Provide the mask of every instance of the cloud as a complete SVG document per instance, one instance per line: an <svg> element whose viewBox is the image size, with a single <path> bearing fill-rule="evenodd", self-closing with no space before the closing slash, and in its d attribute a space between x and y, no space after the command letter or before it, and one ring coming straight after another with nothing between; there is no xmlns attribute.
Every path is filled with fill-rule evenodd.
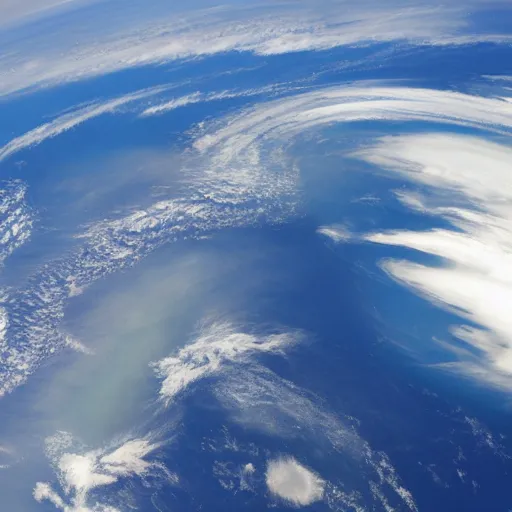
<svg viewBox="0 0 512 512"><path fill-rule="evenodd" d="M340 243L349 241L352 237L352 235L348 229L344 226L339 224L335 224L337 225L322 226L317 229L317 233L331 239L334 243Z"/></svg>
<svg viewBox="0 0 512 512"><path fill-rule="evenodd" d="M187 184L170 193L171 198L163 198L145 207L136 207L123 215L115 214L79 228L75 250L36 270L26 285L12 291L8 311L10 318L8 342L2 355L4 371L0 375L0 395L11 391L25 380L45 358L68 343L67 337L60 329L64 306L71 292L84 291L90 284L111 273L135 264L163 244L187 237L196 238L226 227L243 226L258 222L278 222L294 209L291 197L295 192L297 176L293 168L277 174L263 168L253 174L252 169L229 168L221 169L211 162L209 156L191 155L183 174ZM18 340L26 340L21 345Z"/></svg>
<svg viewBox="0 0 512 512"><path fill-rule="evenodd" d="M140 1L124 3L122 9L116 9L116 2L99 3L98 8L83 10L67 18L65 24L59 16L44 33L28 26L23 32L28 38L15 38L5 46L0 65L0 96L41 86L51 86L103 75L139 66L160 64L175 60L235 51L246 51L261 55L272 55L303 51L324 50L340 46L405 41L415 44L464 44L482 41L503 42L510 41L510 36L493 30L475 30L471 18L492 8L484 1L455 2L434 6L424 0L417 0L413 3L398 0L385 4L367 0L356 4L341 0L330 0L320 4L306 1L271 5L259 2L243 5L237 3L223 7L189 10L172 7L166 2L155 2L150 13ZM116 25L107 23L115 9Z"/></svg>
<svg viewBox="0 0 512 512"><path fill-rule="evenodd" d="M142 112L141 115L143 117L161 114L192 104L199 103L205 101L205 97L200 92L196 92L191 94L180 97L178 97L164 103L150 107L149 107Z"/></svg>
<svg viewBox="0 0 512 512"><path fill-rule="evenodd" d="M274 437L292 438L297 437L306 442L315 436L315 443L344 451L359 450L361 446L358 438L332 414L324 410L316 401L319 397L309 396L299 387L290 382L280 378L272 372L260 367L241 370L234 368L225 369L222 380L213 388L215 395L224 408L231 414L233 420L247 428L260 431Z"/></svg>
<svg viewBox="0 0 512 512"><path fill-rule="evenodd" d="M455 307L469 319L495 333L494 342L480 330L465 329L456 333L482 352L495 371L486 373L489 380L500 381L512 368L509 349L512 332L506 305L512 300L508 275L511 264L507 240L511 238L511 198L507 191L512 189L510 165L512 155L509 148L474 138L429 135L384 139L378 147L356 152L354 156L399 174L403 178L418 181L424 185L450 191L467 202L466 209L450 205L432 207L422 203L418 197L401 196L403 202L414 208L447 218L464 232L441 230L425 233L404 232L375 234L368 238L374 242L403 245L444 257L459 265L456 271L451 268L427 268L411 263L386 262L384 267L396 277L442 305ZM357 88L349 87L312 92L260 106L245 114L235 117L222 128L197 140L196 147L202 151L213 151L220 164L226 166L252 159L256 163L271 160L271 149L278 139L283 144L304 131L332 123L372 119L421 120L507 131L511 129L512 115L509 104L497 99L490 99L449 92L406 88ZM321 233L339 240L346 237L346 233L323 227ZM477 363L466 364L466 372L481 376L483 368Z"/></svg>
<svg viewBox="0 0 512 512"><path fill-rule="evenodd" d="M166 87L156 87L154 88L146 89L104 102L97 102L80 109L69 112L16 138L0 148L0 162L23 149L38 145L47 139L55 137L87 121L107 113L113 113L120 107L132 102L146 98L164 91Z"/></svg>
<svg viewBox="0 0 512 512"><path fill-rule="evenodd" d="M375 146L356 152L355 156L428 188L428 194L402 197L404 204L423 213L446 220L454 227L421 231L398 230L366 234L366 240L381 244L403 246L440 257L443 262L437 266L428 266L408 261L388 260L381 265L391 276L440 307L450 310L472 324L454 328L453 334L466 344L466 349L456 351L461 361L444 367L460 371L509 390L512 383L512 323L508 308L512 301L512 244L512 151L510 147L474 137L450 134L426 134L384 138Z"/></svg>
<svg viewBox="0 0 512 512"><path fill-rule="evenodd" d="M58 509L68 512L79 512L87 510L94 512L120 512L118 508L100 503L89 504L89 494L94 488L109 486L115 484L120 478L135 477L143 478L149 475L157 476L159 475L171 480L175 478L161 463L147 461L148 456L158 448L158 444L153 444L147 439L131 439L125 440L110 448L79 452L69 451L72 447L73 439L67 432L60 432L47 440L47 452L51 462L54 466L62 489L62 495L55 491L49 483L39 482L35 486L33 494L36 501L48 500Z"/></svg>
<svg viewBox="0 0 512 512"><path fill-rule="evenodd" d="M512 126L512 104L501 100L446 91L404 87L392 87L359 84L308 92L269 102L213 122L197 130L192 146L183 165L184 186L171 198L163 198L145 208L137 208L122 216L111 216L83 228L77 239L77 249L35 272L26 287L10 291L8 341L4 348L4 370L0 377L0 394L9 392L22 383L46 357L66 344L66 339L59 329L65 303L69 297L71 279L75 290L83 291L93 282L111 273L135 264L164 243L188 237L199 237L226 227L243 226L262 223L279 223L292 216L298 211L300 171L295 161L287 153L288 146L302 133L337 123L376 120L425 121L457 126L463 125L508 134Z"/></svg>
<svg viewBox="0 0 512 512"><path fill-rule="evenodd" d="M316 453L320 450L343 458L347 475L337 475L342 484L327 482L290 457L279 457L267 463L266 484L271 493L296 506L304 506L323 499L337 506L360 506L369 502L385 506L390 502L396 501L416 512L416 505L410 492L401 485L399 478L385 454L374 452L366 442L359 437L352 425L325 409L319 397L285 380L258 363L257 353L282 354L302 337L297 333L286 332L278 335L261 335L249 334L226 323L213 323L202 328L194 342L181 349L178 354L154 364L158 376L163 379L160 395L170 407L179 394L197 380L214 375L215 379L210 386L219 404L228 414L231 420L241 425L248 431L258 431L264 435L286 439L291 442L298 439L306 452ZM248 475L256 470L251 463L234 473L219 462L215 471L227 488L232 488L233 478L240 479L240 487ZM365 478L353 477L365 474Z"/></svg>
<svg viewBox="0 0 512 512"><path fill-rule="evenodd" d="M389 502L397 502L416 512L416 505L410 492L403 487L396 472L385 454L376 452L358 435L350 419L340 418L326 409L320 398L282 378L259 363L257 355L261 353L283 354L286 348L292 346L302 337L298 333L288 332L276 335L255 335L225 323L213 323L201 328L195 341L182 349L174 356L163 360L153 365L159 377L163 379L160 395L168 407L174 405L178 395L199 379L216 376L209 387L230 420L241 425L247 432L256 431L273 439L280 438L291 443L298 441L306 453L329 453L344 460L344 474L337 474L335 481L327 482L290 457L278 457L267 464L266 483L270 492L296 506L303 506L321 500L337 506L362 506L369 503L386 506ZM219 462L215 467L215 473L226 488L232 489L236 479L241 488L246 488L247 476L255 472L255 466L249 463L234 472Z"/></svg>
<svg viewBox="0 0 512 512"><path fill-rule="evenodd" d="M270 492L297 507L309 505L322 499L324 492L325 482L317 475L302 465L295 459L291 457L282 457L277 459L269 461L266 474L266 480L267 486Z"/></svg>
<svg viewBox="0 0 512 512"><path fill-rule="evenodd" d="M140 115L144 117L163 114L170 111L193 104L237 98L243 98L262 94L275 93L279 92L282 93L291 91L285 87L285 84L275 84L270 86L236 91L234 90L228 90L212 93L202 93L198 91L191 94L185 95L145 109Z"/></svg>
<svg viewBox="0 0 512 512"><path fill-rule="evenodd" d="M264 141L290 139L302 132L335 123L370 120L377 121L391 120L436 122L446 124L501 130L509 130L512 126L512 105L500 99L487 98L448 91L416 88L375 86L360 84L343 87L329 88L299 95L261 105L250 111L234 117L223 127L198 139L195 143L197 150L204 151L223 146L221 155L231 158L243 156L243 152L260 147L259 138Z"/></svg>
<svg viewBox="0 0 512 512"><path fill-rule="evenodd" d="M402 485L400 478L385 453L374 451L366 441L359 436L350 418L339 417L328 410L320 398L259 365L241 368L233 367L224 372L213 388L215 396L230 418L248 432L255 431L272 439L281 438L288 446L299 445L304 454L326 453L344 462L337 474L328 481L326 476L324 496L320 495L320 480L309 480L304 472L289 464L280 465L278 457L276 465L272 465L267 472L267 482L271 481L271 491L298 505L310 498L323 499L333 508L364 510L369 504L389 510L390 502L417 512L414 496ZM306 482L306 486L302 488L302 494L298 490L298 480Z"/></svg>
<svg viewBox="0 0 512 512"><path fill-rule="evenodd" d="M379 87L360 85L332 88L309 92L262 104L207 127L204 133L195 139L194 148L209 161L203 176L204 187L200 192L217 203L225 202L238 207L265 198L267 212L276 208L289 216L296 208L299 171L295 162L287 156L287 150L300 134L336 123L354 122L366 120L381 121L389 120L434 122L452 125L478 127L502 132L510 130L512 123L512 105L498 99L492 99L446 91L403 87Z"/></svg>
<svg viewBox="0 0 512 512"><path fill-rule="evenodd" d="M179 350L176 356L171 356L153 364L154 369L159 377L163 379L160 395L168 402L172 401L179 393L183 391L192 383L200 379L211 375L220 373L225 365L247 362L251 356L259 352L283 354L283 349L297 342L300 337L300 333L287 333L259 336L239 331L232 325L227 323L215 323L201 329L195 340L190 344Z"/></svg>
<svg viewBox="0 0 512 512"><path fill-rule="evenodd" d="M0 7L1 14L0 21L0 27L9 26L15 24L20 24L27 21L27 17L32 20L42 16L50 16L55 13L58 8L80 5L97 0L25 0L22 2L15 0L2 0Z"/></svg>
<svg viewBox="0 0 512 512"><path fill-rule="evenodd" d="M13 180L5 183L0 191L0 268L11 254L29 240L32 233L34 220L34 212L28 204L26 199L27 187L25 183L19 180ZM10 325L10 316L7 304L10 299L8 289L0 289L0 367L7 378L12 377L8 374L7 363L15 354L9 348L9 342L7 338ZM2 394L2 390L0 385L0 397Z"/></svg>
<svg viewBox="0 0 512 512"><path fill-rule="evenodd" d="M0 266L17 249L29 240L32 232L34 219L34 213L28 204L26 198L28 186L20 180L12 180L3 183L0 193Z"/></svg>
<svg viewBox="0 0 512 512"><path fill-rule="evenodd" d="M3 470L9 469L14 460L14 452L10 449L6 447L5 447L0 444L0 471Z"/></svg>

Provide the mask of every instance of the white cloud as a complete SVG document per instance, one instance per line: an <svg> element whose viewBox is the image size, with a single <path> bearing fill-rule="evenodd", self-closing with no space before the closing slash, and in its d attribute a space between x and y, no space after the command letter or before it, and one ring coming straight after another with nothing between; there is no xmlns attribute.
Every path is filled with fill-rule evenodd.
<svg viewBox="0 0 512 512"><path fill-rule="evenodd" d="M350 2L346 0L330 0L319 4L307 1L276 4L257 2L250 5L229 5L222 7L184 11L171 6L166 2L156 2L149 11L143 2L130 2L122 9L115 10L116 24L107 23L115 6L100 4L99 8L85 10L63 22L59 17L46 32L30 30L29 45L22 37L7 44L0 62L0 95L40 86L49 86L102 75L138 66L163 63L178 59L210 55L231 51L247 51L262 55L327 49L339 46L398 41L407 41L418 44L462 44L480 41L510 41L510 35L484 30L474 30L471 24L471 9L475 13L492 9L486 2L478 0L434 6L424 0L417 0L413 3L399 0L384 4L376 1Z"/></svg>
<svg viewBox="0 0 512 512"><path fill-rule="evenodd" d="M455 308L470 320L488 329L496 338L492 339L482 330L466 328L455 332L483 355L482 359L467 352L464 369L468 373L501 385L510 385L507 375L512 372L512 360L510 348L512 330L507 309L512 300L510 293L510 249L512 209L509 192L512 188L510 165L512 157L510 148L474 138L430 134L423 136L384 139L378 147L360 151L353 155L427 186L450 191L455 204L443 204L442 197L427 201L416 195L400 195L400 200L409 207L448 219L463 231L439 230L427 233L394 233L374 234L370 239L375 242L403 245L444 257L458 265L456 272L450 267L428 268L410 263L386 263L386 268L394 275L445 307ZM220 167L255 166L272 161L272 155L299 134L332 123L365 120L419 120L489 129L508 134L512 125L512 110L509 102L451 92L397 87L359 87L355 86L317 91L269 103L232 118L225 126L198 139L195 144L200 151L211 152L213 161ZM347 237L346 231L329 226L320 228L320 233L339 241ZM462 200L468 206L459 207Z"/></svg>
<svg viewBox="0 0 512 512"><path fill-rule="evenodd" d="M306 453L329 453L343 461L343 465L331 481L326 480L324 498L329 505L341 509L365 510L369 503L386 509L388 502L398 502L413 512L418 511L412 494L405 488L386 454L373 451L369 444L359 436L350 418L339 417L326 410L321 399L257 364L250 368L230 368L214 386L215 397L229 414L231 419L248 431L254 430L273 439L280 438L285 442L299 442ZM298 476L293 463L273 466L267 472L267 480L272 486L271 491L298 505L314 495L318 500L320 481L307 479L307 475L300 471ZM299 493L297 480L308 480Z"/></svg>
<svg viewBox="0 0 512 512"><path fill-rule="evenodd" d="M499 99L492 99L447 91L402 87L389 87L358 84L353 86L331 88L305 93L259 105L229 118L224 123L216 123L194 141L194 146L209 162L204 174L204 194L217 202L228 202L234 205L245 204L250 197L259 200L266 197L267 209L271 210L270 203L286 205L289 214L293 211L298 183L299 171L286 152L298 135L335 123L354 122L367 120L382 121L390 120L431 122L509 132L512 126L512 105ZM274 196L280 193L280 199Z"/></svg>
<svg viewBox="0 0 512 512"><path fill-rule="evenodd" d="M352 236L349 230L344 226L339 224L335 224L337 225L322 226L317 229L317 233L326 237L329 238L336 243L340 243L349 241Z"/></svg>
<svg viewBox="0 0 512 512"><path fill-rule="evenodd" d="M150 107L144 110L141 114L142 117L161 114L192 104L199 103L205 100L204 96L200 92L196 92L180 97L178 97L164 103Z"/></svg>
<svg viewBox="0 0 512 512"><path fill-rule="evenodd" d="M35 486L33 495L36 500L40 502L48 500L58 509L68 512L120 512L118 508L100 503L89 503L89 494L95 488L108 486L117 482L120 477L136 477L143 478L148 475L155 475L162 474L165 478L174 480L174 476L169 473L161 463L148 462L147 457L158 448L158 444L153 444L146 439L128 439L109 449L102 449L89 451L83 450L79 453L68 451L72 448L73 440L69 433L61 432L47 440L47 451L51 461L55 468L62 490L62 495L55 491L49 483L39 482Z"/></svg>
<svg viewBox="0 0 512 512"><path fill-rule="evenodd" d="M277 459L269 461L266 474L266 480L267 486L271 493L287 501L296 506L306 506L322 499L324 493L325 481L310 470L302 465L292 457L282 457Z"/></svg>
<svg viewBox="0 0 512 512"><path fill-rule="evenodd" d="M69 334L66 338L65 342L66 346L77 352L88 355L94 355L94 352L77 339L70 335Z"/></svg>
<svg viewBox="0 0 512 512"><path fill-rule="evenodd" d="M253 464L252 463L248 463L242 468L243 473L248 474L252 474L256 472L256 470Z"/></svg>
<svg viewBox="0 0 512 512"><path fill-rule="evenodd" d="M164 91L165 87L156 87L133 93L104 102L97 102L83 108L70 112L58 117L52 121L42 125L12 140L0 148L0 161L4 160L20 150L40 144L47 139L55 137L83 123L101 115L114 112L122 106L134 101L142 99L158 93Z"/></svg>
<svg viewBox="0 0 512 512"><path fill-rule="evenodd" d="M215 323L201 329L196 339L190 344L181 349L176 355L161 360L153 365L158 376L163 379L160 395L168 402L173 400L176 395L184 390L192 383L207 376L218 373L222 370L225 365L247 362L250 357L258 352L275 353L283 354L283 349L295 343L300 336L298 333L285 333L260 336L239 331L233 325L225 323Z"/></svg>
<svg viewBox="0 0 512 512"><path fill-rule="evenodd" d="M512 76L504 75L484 75L484 78L488 79L488 80L500 82L501 81L510 82L508 81L512 82Z"/></svg>
<svg viewBox="0 0 512 512"><path fill-rule="evenodd" d="M384 138L375 146L359 151L354 155L429 188L425 199L420 195L401 197L405 204L424 213L447 220L454 228L414 231L400 230L369 234L366 239L376 243L403 246L443 258L444 262L438 266L427 266L407 261L384 261L382 267L395 278L439 306L450 310L480 327L467 326L455 328L452 333L466 343L469 350L456 349L461 362L447 366L509 390L512 383L512 322L509 310L512 301L512 148L467 135L426 134Z"/></svg>
<svg viewBox="0 0 512 512"><path fill-rule="evenodd" d="M26 184L19 180L13 180L2 184L0 191L0 265L18 248L28 241L31 235L33 226L33 212L26 200L27 190Z"/></svg>
<svg viewBox="0 0 512 512"><path fill-rule="evenodd" d="M192 160L185 162L188 166L183 175L187 181L181 195L170 194L172 198L162 199L147 207L136 208L123 216L115 215L85 227L77 237L77 249L70 253L37 270L26 287L13 291L9 305L13 320L9 328L9 342L4 349L4 370L0 375L0 395L11 391L25 380L46 357L67 344L67 337L59 330L65 303L72 292L82 292L93 282L115 271L133 265L164 243L187 237L199 237L227 226L243 226L258 221L277 222L293 211L292 197L298 175L293 167L277 174L268 169L243 166L220 168L207 156L189 154Z"/></svg>
<svg viewBox="0 0 512 512"><path fill-rule="evenodd" d="M64 510L69 509L58 493L56 493L48 483L38 482L34 489L33 496L36 501L41 502L47 500L51 503L58 509Z"/></svg>
<svg viewBox="0 0 512 512"><path fill-rule="evenodd" d="M10 468L14 458L14 452L6 447L5 447L0 444L0 470L5 470Z"/></svg>
<svg viewBox="0 0 512 512"><path fill-rule="evenodd" d="M27 17L31 21L38 17L49 16L56 13L58 8L71 7L75 7L98 0L25 0L22 2L15 0L2 0L0 7L1 16L0 19L0 27L9 26L15 24L20 24L27 21Z"/></svg>
<svg viewBox="0 0 512 512"><path fill-rule="evenodd" d="M270 492L296 506L304 506L324 498L338 506L350 504L360 506L368 500L379 505L397 499L411 510L416 512L416 505L410 492L401 485L400 480L385 454L373 452L369 445L359 437L353 427L326 410L318 397L279 377L259 364L255 356L260 352L282 354L284 349L297 342L297 333L260 336L246 333L226 323L216 323L201 329L195 341L179 351L176 356L164 359L154 365L158 375L164 379L160 393L168 405L182 391L195 381L213 375L217 376L211 387L220 404L233 420L249 430L256 430L273 438L300 439L304 446L314 451L319 449L343 457L348 475L345 483L343 474L337 475L342 483L343 491L334 483L326 482L292 458L278 458L269 462L266 474L266 482ZM223 486L231 490L238 480L240 489L248 489L247 476L255 472L254 464L249 463L233 472L219 461L214 471ZM366 475L355 479L353 475Z"/></svg>
<svg viewBox="0 0 512 512"><path fill-rule="evenodd" d="M236 368L226 369L222 378L213 389L218 400L231 415L233 420L247 428L260 431L273 437L292 438L296 437L306 442L315 437L315 443L332 447L340 451L357 452L363 448L360 439L334 415L326 411L316 403L318 397L307 394L304 390L290 382L280 378L272 372L260 367L253 368L240 370Z"/></svg>
<svg viewBox="0 0 512 512"><path fill-rule="evenodd" d="M109 218L88 226L81 236L82 243L75 252L53 262L50 270L43 268L32 279L38 286L12 291L9 306L10 311L9 344L4 347L4 371L0 376L0 393L9 392L24 381L27 377L50 353L65 345L66 339L59 330L65 302L70 296L70 278L75 290L84 290L94 281L112 272L134 264L163 243L185 237L198 237L227 226L242 226L257 222L279 223L294 214L298 204L299 171L293 159L287 156L287 148L298 134L338 122L350 122L370 119L379 120L424 121L481 128L506 133L512 128L512 102L445 91L359 84L309 92L270 102L207 125L196 137L194 145L197 152L188 152L185 173L187 183L181 196L162 200L118 218Z"/></svg>
<svg viewBox="0 0 512 512"><path fill-rule="evenodd" d="M141 117L144 117L161 114L192 104L230 99L254 96L266 93L282 93L292 91L288 84L272 84L274 85L259 88L236 90L227 90L211 93L205 93L197 92L183 96L174 98L161 104L146 108L141 114Z"/></svg>
<svg viewBox="0 0 512 512"><path fill-rule="evenodd" d="M219 154L228 158L241 157L245 151L258 149L259 138L263 141L289 139L298 134L307 130L339 122L352 122L370 120L424 121L509 131L512 126L512 105L500 99L486 98L448 91L403 87L368 86L363 84L352 86L330 88L303 94L261 105L250 111L234 117L223 127L198 139L194 145L200 152L220 147Z"/></svg>
<svg viewBox="0 0 512 512"><path fill-rule="evenodd" d="M26 184L18 180L14 180L3 184L0 194L0 268L11 254L29 240L32 233L34 218L34 213L26 201L27 188ZM9 372L9 367L16 358L18 351L12 351L9 346L8 333L10 325L10 316L7 304L10 299L8 290L0 288L0 367L2 371L0 382L4 379L12 381L14 385L20 382L16 377ZM2 387L0 383L0 397L3 393Z"/></svg>

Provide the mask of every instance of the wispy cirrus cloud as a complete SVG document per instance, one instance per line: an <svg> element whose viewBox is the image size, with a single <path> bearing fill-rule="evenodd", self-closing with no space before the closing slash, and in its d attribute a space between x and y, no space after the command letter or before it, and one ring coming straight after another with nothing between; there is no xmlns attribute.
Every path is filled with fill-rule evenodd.
<svg viewBox="0 0 512 512"><path fill-rule="evenodd" d="M147 108L141 113L141 117L145 117L163 114L180 108L199 103L226 100L228 99L243 98L264 94L289 92L290 87L287 88L285 84L275 84L270 86L241 90L226 90L218 92L208 93L203 93L199 91L182 96L176 97L164 102Z"/></svg>
<svg viewBox="0 0 512 512"><path fill-rule="evenodd" d="M411 3L398 0L384 4L371 0L355 4L346 0L329 0L320 4L307 1L273 4L258 2L247 5L234 4L222 7L179 10L165 2L155 2L150 14L143 2L131 0L120 8L118 3L111 1L67 18L65 24L60 18L51 29L42 33L28 26L22 37L10 36L0 61L0 96L36 87L56 85L103 75L138 66L156 65L176 60L217 54L232 51L244 51L262 55L277 55L291 52L325 50L336 47L401 41L416 44L463 44L485 41L495 42L510 41L510 35L490 28L485 30L476 29L472 22L473 16L490 8L486 2L475 0L471 1L472 15L467 3L455 2L439 5L420 0ZM106 24L112 13L116 16L116 25Z"/></svg>
<svg viewBox="0 0 512 512"><path fill-rule="evenodd" d="M449 91L406 87L395 87L362 83L348 86L328 88L294 96L260 105L241 114L228 119L225 125L197 139L194 144L199 151L217 153L219 159L230 159L243 158L245 154L263 146L265 142L288 140L305 131L335 123L354 122L366 120L383 121L389 120L434 122L450 125L466 126L507 132L512 129L512 105L502 99L488 98Z"/></svg>
<svg viewBox="0 0 512 512"><path fill-rule="evenodd" d="M77 109L60 116L49 122L39 126L12 140L0 148L0 161L4 160L23 149L38 145L45 140L55 137L85 122L105 114L113 113L121 107L131 102L137 101L159 93L165 90L164 86L147 89L102 102L99 101L82 108Z"/></svg>
<svg viewBox="0 0 512 512"><path fill-rule="evenodd" d="M105 114L112 114L126 105L164 92L173 86L159 86L141 90L105 101L96 101L84 107L74 109L13 139L0 148L0 162L20 151L40 144L46 140L53 138L86 122ZM160 115L176 109L199 103L254 96L265 93L280 92L287 90L284 85L279 84L266 87L235 91L228 90L212 93L206 93L196 92L177 97L146 108L140 113L141 117Z"/></svg>
<svg viewBox="0 0 512 512"><path fill-rule="evenodd" d="M25 0L22 2L15 0L3 0L0 4L0 29L4 26L8 26L25 22L27 18L32 19L36 17L47 16L53 14L60 8L71 7L75 7L99 0Z"/></svg>

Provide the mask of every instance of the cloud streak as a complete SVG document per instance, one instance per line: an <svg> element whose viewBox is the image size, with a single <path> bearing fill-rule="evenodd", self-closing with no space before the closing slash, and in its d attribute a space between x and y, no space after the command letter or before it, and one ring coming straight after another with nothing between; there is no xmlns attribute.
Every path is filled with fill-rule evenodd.
<svg viewBox="0 0 512 512"><path fill-rule="evenodd" d="M0 148L0 162L8 158L14 154L24 149L38 145L46 140L57 136L101 115L113 113L121 107L131 102L137 101L162 92L167 88L163 87L156 87L129 94L103 102L96 102L83 108L75 110L58 117L52 121L44 124L20 136L13 139L4 146Z"/></svg>
<svg viewBox="0 0 512 512"><path fill-rule="evenodd" d="M476 31L472 29L468 3L453 2L437 7L423 0L417 0L413 3L400 0L385 4L368 0L356 4L341 0L322 1L321 6L307 1L275 4L255 3L243 6L236 4L214 9L201 9L177 12L166 3L156 2L150 16L143 3L132 1L116 12L116 27L101 21L109 18L110 9L115 9L115 2L80 12L80 16L70 16L65 25L59 18L52 29L43 34L29 28L30 46L23 39L11 41L0 59L0 96L41 86L52 86L73 81L87 79L139 66L156 65L182 59L219 54L231 51L244 51L262 55L275 55L293 52L324 50L336 47L403 41L415 44L465 44L481 41L510 42L510 35L492 31ZM475 12L486 11L489 7L485 1L475 0L469 3ZM70 49L62 55L62 47Z"/></svg>
<svg viewBox="0 0 512 512"><path fill-rule="evenodd" d="M383 267L391 276L437 305L454 312L472 323L452 329L453 334L466 344L466 349L452 348L461 361L444 366L484 380L507 390L512 387L512 322L509 311L512 298L512 151L510 147L474 137L446 134L427 134L385 138L376 145L358 152L355 156L414 182L428 187L429 193L424 197L416 195L413 202L407 196L400 198L408 207L449 222L454 229L436 229L428 231L414 231L400 230L368 234L365 239L380 244L403 246L440 257L445 262L436 267L405 261L395 260L383 261Z"/></svg>
<svg viewBox="0 0 512 512"><path fill-rule="evenodd" d="M401 121L422 121L510 131L512 124L512 105L501 99L487 98L448 91L403 87L368 86L362 85L331 88L303 94L258 106L254 110L232 118L226 126L196 141L195 146L202 151L221 144L228 145L231 153L240 153L254 143L261 137L279 139L283 137L291 138L299 133L325 125L344 122L396 120ZM235 138L238 131L241 135Z"/></svg>
<svg viewBox="0 0 512 512"><path fill-rule="evenodd" d="M270 86L252 89L233 91L228 90L212 93L202 93L198 91L191 94L185 95L180 97L176 97L163 103L149 107L142 111L141 117L145 117L163 114L176 109L190 105L199 103L217 101L239 98L244 98L258 95L278 92L283 93L288 90L281 84L276 84Z"/></svg>
<svg viewBox="0 0 512 512"><path fill-rule="evenodd" d="M1 13L0 24L0 28L13 25L19 25L29 20L45 16L50 16L56 12L56 10L72 6L75 7L78 3L78 6L98 0L27 0L20 2L13 0L2 0L0 7Z"/></svg>

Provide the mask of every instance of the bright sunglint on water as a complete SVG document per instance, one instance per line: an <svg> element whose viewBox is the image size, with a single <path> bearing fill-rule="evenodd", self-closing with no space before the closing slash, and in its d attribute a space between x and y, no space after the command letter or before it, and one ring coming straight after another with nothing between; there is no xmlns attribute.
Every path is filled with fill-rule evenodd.
<svg viewBox="0 0 512 512"><path fill-rule="evenodd" d="M510 477L512 469L512 4L507 0L396 0L198 1L129 0L0 0L0 512L250 511L303 509L319 512L507 512L511 510Z"/></svg>

